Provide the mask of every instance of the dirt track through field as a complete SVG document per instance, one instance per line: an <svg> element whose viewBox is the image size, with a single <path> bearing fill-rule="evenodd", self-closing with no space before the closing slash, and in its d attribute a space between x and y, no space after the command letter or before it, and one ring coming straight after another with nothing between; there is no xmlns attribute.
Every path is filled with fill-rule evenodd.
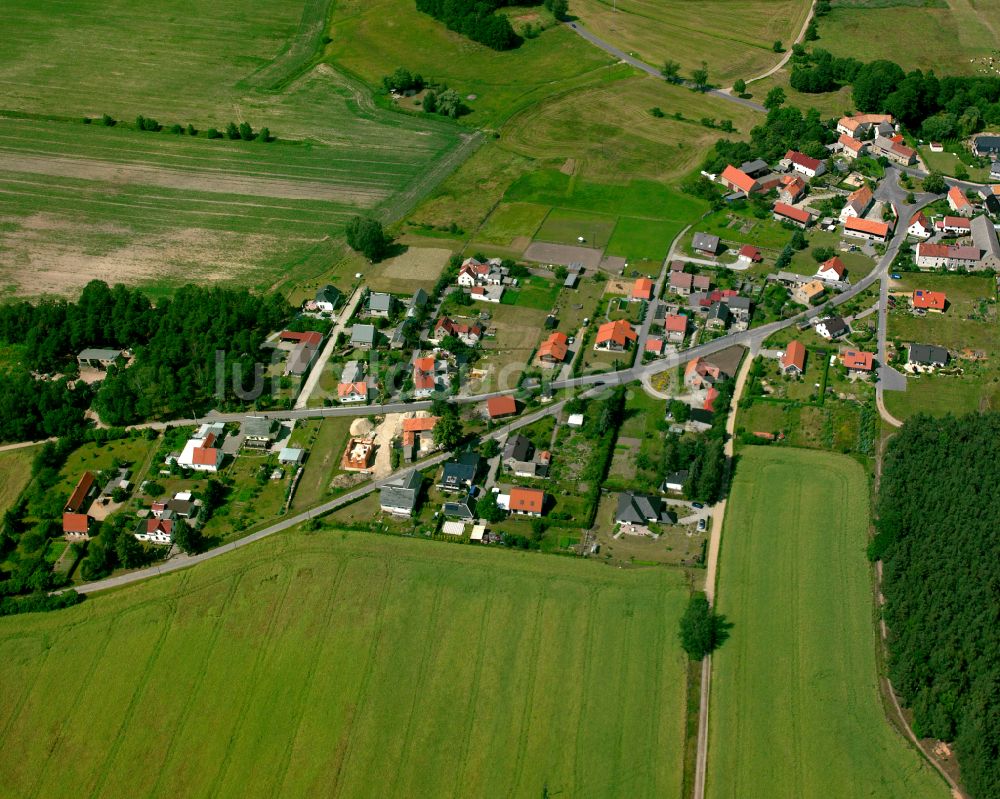
<svg viewBox="0 0 1000 799"><path fill-rule="evenodd" d="M0 170L121 184L150 185L169 189L297 200L332 201L364 207L373 207L388 196L387 191L374 189L362 190L354 186L304 180L300 181L238 176L212 171L181 170L156 166L117 163L93 159L26 154L0 150Z"/></svg>

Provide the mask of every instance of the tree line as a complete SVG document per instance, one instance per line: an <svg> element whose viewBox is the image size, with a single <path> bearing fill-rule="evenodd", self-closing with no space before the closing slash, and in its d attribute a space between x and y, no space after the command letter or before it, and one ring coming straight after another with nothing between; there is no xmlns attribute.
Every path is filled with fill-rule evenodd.
<svg viewBox="0 0 1000 799"><path fill-rule="evenodd" d="M500 8L513 5L539 5L541 1L511 0L416 0L416 10L427 14L444 23L448 28L492 49L500 51L513 49L520 45L523 40L515 32L508 18L495 12Z"/></svg>
<svg viewBox="0 0 1000 799"><path fill-rule="evenodd" d="M271 142L275 140L268 127L262 127L259 131L255 131L249 123L244 121L238 124L234 122L229 122L225 129L225 134L213 126L208 128L205 134L208 139L220 139L224 137L233 140ZM133 126L136 131L157 132L166 131L178 135L198 136L200 131L190 122L186 126L176 122L166 127L155 119L139 114L136 118ZM108 114L103 114L100 120L101 124L107 127L116 127L120 121ZM84 117L83 124L90 124L94 121L89 117Z"/></svg>
<svg viewBox="0 0 1000 799"><path fill-rule="evenodd" d="M997 498L1000 464L991 454L1000 440L1000 413L937 418L922 415L912 418L888 442L877 503L877 534L869 548L870 558L883 561L884 618L889 628L889 673L895 688L912 711L914 731L918 737L933 737L955 742L963 781L974 797L1000 796L1000 595L1000 502Z"/></svg>

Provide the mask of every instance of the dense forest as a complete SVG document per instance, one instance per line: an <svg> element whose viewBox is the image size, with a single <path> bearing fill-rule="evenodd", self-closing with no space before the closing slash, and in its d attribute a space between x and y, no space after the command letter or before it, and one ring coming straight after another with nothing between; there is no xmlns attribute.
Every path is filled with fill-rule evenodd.
<svg viewBox="0 0 1000 799"><path fill-rule="evenodd" d="M127 368L111 367L93 402L103 421L112 424L128 424L148 419L200 413L211 405L226 406L248 398L232 377L237 367L248 393L253 385L254 371L265 335L290 317L292 310L280 295L260 297L241 290L187 286L155 306L139 291L94 280L85 287L78 301L49 300L36 304L21 302L0 306L0 343L22 346L24 366L39 373L76 373L75 355L87 346L133 349L135 361ZM90 400L89 388L64 380L36 381L24 370L9 373L0 394L0 409L7 411L0 420L0 437L11 441L65 433L80 423Z"/></svg>
<svg viewBox="0 0 1000 799"><path fill-rule="evenodd" d="M885 458L878 501L878 533L871 546L871 557L883 560L884 617L891 632L889 672L894 685L913 712L916 735L955 741L963 781L974 797L1000 797L1000 538L1000 464L993 455L1000 437L1000 413L938 419L918 415L890 440Z"/></svg>
<svg viewBox="0 0 1000 799"><path fill-rule="evenodd" d="M816 93L834 91L845 85L851 85L853 102L858 110L864 112L891 113L912 131L921 131L926 138L943 139L975 133L985 126L1000 124L1000 78L984 76L952 76L939 78L931 71L925 73L918 69L907 73L897 64L885 59L864 63L852 58L836 58L822 48L806 52L798 46L792 61L791 86L801 92Z"/></svg>
<svg viewBox="0 0 1000 799"><path fill-rule="evenodd" d="M517 47L521 42L506 16L494 13L497 9L511 5L540 5L539 0L519 0L515 3L507 0L416 0L417 10L427 14L442 22L450 29L495 50L508 50Z"/></svg>

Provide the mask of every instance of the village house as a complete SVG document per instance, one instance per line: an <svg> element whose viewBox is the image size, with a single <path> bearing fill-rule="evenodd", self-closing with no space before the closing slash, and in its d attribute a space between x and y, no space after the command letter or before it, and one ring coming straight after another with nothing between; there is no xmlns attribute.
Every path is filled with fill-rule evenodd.
<svg viewBox="0 0 1000 799"><path fill-rule="evenodd" d="M833 340L848 333L850 329L844 319L838 316L831 316L818 321L815 326L816 333L823 338L829 340Z"/></svg>
<svg viewBox="0 0 1000 799"><path fill-rule="evenodd" d="M1000 135L979 135L974 141L972 145L973 152L979 157L986 157L997 156L1000 152Z"/></svg>
<svg viewBox="0 0 1000 799"><path fill-rule="evenodd" d="M488 419L492 421L516 415L518 411L515 398L511 395L501 395L503 396L491 397L486 401L485 408Z"/></svg>
<svg viewBox="0 0 1000 799"><path fill-rule="evenodd" d="M923 211L918 211L911 219L907 231L908 235L924 239L929 238L933 233L932 225Z"/></svg>
<svg viewBox="0 0 1000 799"><path fill-rule="evenodd" d="M276 435L277 421L261 416L249 416L241 423L241 432L244 436L242 446L253 449L266 449L274 442Z"/></svg>
<svg viewBox="0 0 1000 799"><path fill-rule="evenodd" d="M838 120L837 129L838 133L845 134L857 138L869 135L873 127L884 135L892 135L894 118L891 114L871 114L859 113L848 117L843 117Z"/></svg>
<svg viewBox="0 0 1000 799"><path fill-rule="evenodd" d="M112 366L117 364L123 359L124 355L123 351L119 349L105 348L86 348L77 354L77 362L80 368L88 368L103 371L105 371Z"/></svg>
<svg viewBox="0 0 1000 799"><path fill-rule="evenodd" d="M506 443L502 453L502 460L504 467L518 477L540 478L547 478L551 464L551 453L546 450L537 450L528 438L516 433Z"/></svg>
<svg viewBox="0 0 1000 799"><path fill-rule="evenodd" d="M669 290L674 293L684 296L688 295L693 291L708 291L711 285L709 277L704 275L694 275L689 273L677 271L671 271L669 278Z"/></svg>
<svg viewBox="0 0 1000 799"><path fill-rule="evenodd" d="M834 256L819 265L815 277L826 282L842 282L846 280L846 268L839 256Z"/></svg>
<svg viewBox="0 0 1000 799"><path fill-rule="evenodd" d="M977 247L950 245L926 242L921 242L916 246L915 263L920 269L931 269L946 268L950 270L963 269L975 269L980 260L981 252Z"/></svg>
<svg viewBox="0 0 1000 799"><path fill-rule="evenodd" d="M716 383L723 382L730 377L721 367L701 357L697 357L686 364L684 379L685 385L693 389L698 390L709 388Z"/></svg>
<svg viewBox="0 0 1000 799"><path fill-rule="evenodd" d="M736 330L742 330L748 328L752 318L753 304L750 298L739 296L730 296L724 300L728 306L731 316L731 322Z"/></svg>
<svg viewBox="0 0 1000 799"><path fill-rule="evenodd" d="M911 294L911 304L914 309L919 309L937 312L944 312L947 306L947 298L945 292L940 292L917 289Z"/></svg>
<svg viewBox="0 0 1000 799"><path fill-rule="evenodd" d="M395 299L391 294L380 292L371 292L368 297L367 309L369 316L380 318L390 318L395 307Z"/></svg>
<svg viewBox="0 0 1000 799"><path fill-rule="evenodd" d="M689 470L677 470L666 475L661 485L661 491L665 492L682 493L689 477Z"/></svg>
<svg viewBox="0 0 1000 799"><path fill-rule="evenodd" d="M851 217L846 220L844 224L844 234L851 237L884 243L888 241L890 230L890 225L885 222Z"/></svg>
<svg viewBox="0 0 1000 799"><path fill-rule="evenodd" d="M434 449L433 431L439 417L429 416L406 418L402 422L402 436L401 445L403 457L407 461L411 461L426 454Z"/></svg>
<svg viewBox="0 0 1000 799"><path fill-rule="evenodd" d="M971 217L974 212L974 207L962 189L957 186L952 186L947 193L947 202L952 211L962 217Z"/></svg>
<svg viewBox="0 0 1000 799"><path fill-rule="evenodd" d="M802 174L809 178L817 177L825 172L825 165L821 160L813 158L797 151L789 150L779 163L782 168L786 170L793 170Z"/></svg>
<svg viewBox="0 0 1000 799"><path fill-rule="evenodd" d="M724 330L729 326L732 316L727 303L720 302L716 302L711 305L706 322L706 328L712 330Z"/></svg>
<svg viewBox="0 0 1000 799"><path fill-rule="evenodd" d="M369 350L373 348L377 339L378 332L374 326L369 324L355 324L352 328L350 343L354 349Z"/></svg>
<svg viewBox="0 0 1000 799"><path fill-rule="evenodd" d="M845 157L853 160L864 154L868 146L866 142L861 141L848 134L842 133L837 143L841 146L841 151Z"/></svg>
<svg viewBox="0 0 1000 799"><path fill-rule="evenodd" d="M988 217L982 215L973 219L971 223L971 231L975 247L981 251L981 255L978 265L979 269L989 269L1000 272L1000 244L995 226Z"/></svg>
<svg viewBox="0 0 1000 799"><path fill-rule="evenodd" d="M714 256L719 252L720 246L720 238L714 235L701 232L696 232L693 237L692 242L692 249L697 252L705 255Z"/></svg>
<svg viewBox="0 0 1000 799"><path fill-rule="evenodd" d="M488 285L486 286L473 286L469 291L471 298L474 300L493 303L500 303L502 299L504 291L504 287L499 285Z"/></svg>
<svg viewBox="0 0 1000 799"><path fill-rule="evenodd" d="M437 390L446 390L450 384L447 361L437 360L434 356L414 357L413 364L414 398L425 399L429 397Z"/></svg>
<svg viewBox="0 0 1000 799"><path fill-rule="evenodd" d="M563 363L566 359L568 352L568 338L564 333L556 331L550 334L541 344L538 351L538 358L544 364L554 365Z"/></svg>
<svg viewBox="0 0 1000 799"><path fill-rule="evenodd" d="M467 451L462 453L456 458L446 462L443 467L440 481L437 484L439 489L450 492L461 491L467 491L472 487L480 466L480 457L477 453Z"/></svg>
<svg viewBox="0 0 1000 799"><path fill-rule="evenodd" d="M779 364L782 374L800 376L804 373L805 367L806 349L802 343L796 340L792 340L786 347L779 359Z"/></svg>
<svg viewBox="0 0 1000 799"><path fill-rule="evenodd" d="M940 232L946 235L961 236L965 236L971 234L971 221L967 218L952 216L946 216L935 222L935 228Z"/></svg>
<svg viewBox="0 0 1000 799"><path fill-rule="evenodd" d="M850 193L847 198L845 205L841 211L839 216L841 223L852 217L863 217L874 202L874 195L871 189L866 185Z"/></svg>
<svg viewBox="0 0 1000 799"><path fill-rule="evenodd" d="M931 372L938 368L942 368L948 363L949 355L947 349L939 346L913 343L909 345L908 350L907 362L904 367L908 372L915 373Z"/></svg>
<svg viewBox="0 0 1000 799"><path fill-rule="evenodd" d="M664 331L668 342L675 344L682 344L686 335L688 324L688 317L682 314L668 314L664 320Z"/></svg>
<svg viewBox="0 0 1000 799"><path fill-rule="evenodd" d="M96 477L91 471L85 471L81 476L78 482L63 508L62 526L64 537L69 540L89 540L90 518L86 511L90 501L97 490Z"/></svg>
<svg viewBox="0 0 1000 799"><path fill-rule="evenodd" d="M284 447L279 450L278 457L278 461L279 465L297 466L302 464L305 453L302 448Z"/></svg>
<svg viewBox="0 0 1000 799"><path fill-rule="evenodd" d="M824 284L819 279L815 279L799 284L793 287L791 291L792 299L797 303L808 307L817 299L824 295L826 289Z"/></svg>
<svg viewBox="0 0 1000 799"><path fill-rule="evenodd" d="M478 286L500 286L509 281L509 270L501 265L501 259L491 259L486 262L482 262L474 258L470 258L465 260L460 268L457 280L458 285L467 288Z"/></svg>
<svg viewBox="0 0 1000 799"><path fill-rule="evenodd" d="M538 517L543 516L546 498L545 492L539 489L516 487L510 490L507 509L511 514Z"/></svg>
<svg viewBox="0 0 1000 799"><path fill-rule="evenodd" d="M369 387L366 381L358 381L356 382L338 383L337 391L338 395L338 401L343 404L367 403Z"/></svg>
<svg viewBox="0 0 1000 799"><path fill-rule="evenodd" d="M808 211L780 202L776 202L773 207L773 216L776 221L788 222L803 229L808 227L812 221L812 216Z"/></svg>
<svg viewBox="0 0 1000 799"><path fill-rule="evenodd" d="M903 143L901 139L877 136L871 146L872 154L877 157L882 156L899 165L907 166L915 164L917 160L917 152Z"/></svg>
<svg viewBox="0 0 1000 799"><path fill-rule="evenodd" d="M196 435L187 441L181 454L175 460L181 466L196 471L214 473L218 471L225 455L218 446L222 436L224 426L220 423L213 425L203 425Z"/></svg>
<svg viewBox="0 0 1000 799"><path fill-rule="evenodd" d="M599 351L620 352L625 351L631 343L637 340L638 336L631 324L625 320L617 320L604 323L598 329L594 349Z"/></svg>
<svg viewBox="0 0 1000 799"><path fill-rule="evenodd" d="M779 199L786 204L793 204L805 196L807 183L799 177L795 175L785 175L781 177L777 190Z"/></svg>
<svg viewBox="0 0 1000 799"><path fill-rule="evenodd" d="M763 255L759 249L751 245L747 244L742 246L738 252L738 260L745 263L759 263L763 261Z"/></svg>
<svg viewBox="0 0 1000 799"><path fill-rule="evenodd" d="M287 358L284 371L285 375L301 376L307 373L319 352L320 346L323 340L323 335L316 331L296 331L284 330L279 333L278 337L281 342L294 344Z"/></svg>
<svg viewBox="0 0 1000 799"><path fill-rule="evenodd" d="M857 375L865 375L873 371L875 354L869 352L851 349L847 349L840 353L840 360L850 373Z"/></svg>
<svg viewBox="0 0 1000 799"><path fill-rule="evenodd" d="M670 512L666 503L659 497L636 493L631 491L619 494L614 520L616 524L643 527L649 524L672 524L675 520L675 516Z"/></svg>
<svg viewBox="0 0 1000 799"><path fill-rule="evenodd" d="M413 470L389 479L383 483L380 489L380 507L383 512L398 516L412 516L418 505L424 477L418 471Z"/></svg>
<svg viewBox="0 0 1000 799"><path fill-rule="evenodd" d="M166 509L159 514L141 520L134 535L138 540L159 545L167 545L172 544L176 526L185 524L184 520L176 517L170 509Z"/></svg>
<svg viewBox="0 0 1000 799"><path fill-rule="evenodd" d="M662 354L664 350L664 342L661 338L651 336L646 339L644 350L645 353L658 356Z"/></svg>
<svg viewBox="0 0 1000 799"><path fill-rule="evenodd" d="M753 178L758 178L766 175L770 172L770 168L766 161L762 159L756 159L749 161L743 162L738 169Z"/></svg>
<svg viewBox="0 0 1000 799"><path fill-rule="evenodd" d="M642 277L636 280L633 285L630 295L630 301L648 301L653 298L654 282L650 279Z"/></svg>
<svg viewBox="0 0 1000 799"><path fill-rule="evenodd" d="M313 303L318 311L325 313L333 313L341 302L342 298L342 292L331 284L328 284L318 290Z"/></svg>
<svg viewBox="0 0 1000 799"><path fill-rule="evenodd" d="M728 165L721 174L719 179L722 184L732 191L747 196L759 190L760 186L758 181L740 169L732 165Z"/></svg>
<svg viewBox="0 0 1000 799"><path fill-rule="evenodd" d="M484 332L482 325L477 322L469 324L456 322L448 317L443 317L435 324L430 340L437 345L447 336L454 336L467 346L476 346L480 341Z"/></svg>

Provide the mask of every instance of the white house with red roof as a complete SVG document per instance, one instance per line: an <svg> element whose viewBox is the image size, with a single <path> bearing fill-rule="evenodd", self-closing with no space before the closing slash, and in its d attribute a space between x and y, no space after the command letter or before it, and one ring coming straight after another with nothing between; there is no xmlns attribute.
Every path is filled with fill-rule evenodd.
<svg viewBox="0 0 1000 799"><path fill-rule="evenodd" d="M733 191L742 193L747 196L752 193L757 192L760 188L760 183L755 179L738 168L732 165L728 165L719 177L719 181L728 188Z"/></svg>
<svg viewBox="0 0 1000 799"><path fill-rule="evenodd" d="M841 146L841 151L848 159L855 159L861 156L866 151L868 144L855 138L851 135L842 133L838 141Z"/></svg>
<svg viewBox="0 0 1000 799"><path fill-rule="evenodd" d="M974 212L974 207L965 194L958 186L952 186L947 193L947 202L952 211L963 217L971 217Z"/></svg>
<svg viewBox="0 0 1000 799"><path fill-rule="evenodd" d="M780 202L776 202L773 207L773 213L775 221L784 221L789 222L801 228L806 228L812 223L812 215L806 210Z"/></svg>
<svg viewBox="0 0 1000 799"><path fill-rule="evenodd" d="M219 439L216 433L210 432L202 437L195 437L188 440L180 456L176 458L176 462L183 467L198 471L213 473L217 472L220 467L224 457L222 450L218 447Z"/></svg>
<svg viewBox="0 0 1000 799"><path fill-rule="evenodd" d="M688 319L685 315L679 314L668 314L664 320L664 330L668 342L676 344L683 343L688 327Z"/></svg>
<svg viewBox="0 0 1000 799"><path fill-rule="evenodd" d="M636 341L638 336L631 324L626 320L617 320L604 323L598 329L594 349L606 351L623 351L627 349L630 343Z"/></svg>
<svg viewBox="0 0 1000 799"><path fill-rule="evenodd" d="M845 266L841 259L837 256L833 256L821 264L818 268L815 277L826 282L843 282L846 278L847 271Z"/></svg>
<svg viewBox="0 0 1000 799"><path fill-rule="evenodd" d="M782 202L792 204L796 202L804 196L807 185L804 180L796 175L785 175L781 177L777 190L779 198Z"/></svg>
<svg viewBox="0 0 1000 799"><path fill-rule="evenodd" d="M447 362L437 360L432 356L416 357L413 362L413 378L414 384L413 397L420 399L425 399L430 397L438 387L447 388L449 383Z"/></svg>
<svg viewBox="0 0 1000 799"><path fill-rule="evenodd" d="M911 301L913 309L919 309L937 312L945 312L947 305L947 300L946 293L942 292L930 291L922 289L916 289L911 296Z"/></svg>
<svg viewBox="0 0 1000 799"><path fill-rule="evenodd" d="M745 244L740 249L738 253L738 260L747 263L760 263L763 259L763 255L759 249L749 244Z"/></svg>
<svg viewBox="0 0 1000 799"><path fill-rule="evenodd" d="M874 202L874 195L871 189L866 185L854 191L849 194L845 204L839 215L840 221L844 222L851 217L863 217Z"/></svg>
<svg viewBox="0 0 1000 799"><path fill-rule="evenodd" d="M946 216L934 223L936 230L947 235L964 236L971 234L971 221L967 218L959 216Z"/></svg>
<svg viewBox="0 0 1000 799"><path fill-rule="evenodd" d="M433 343L438 343L448 336L454 336L468 346L475 346L481 340L484 330L481 324L474 322L470 324L457 322L448 317L443 317L438 320L433 329L430 339Z"/></svg>
<svg viewBox="0 0 1000 799"><path fill-rule="evenodd" d="M844 222L844 234L851 237L864 239L873 241L884 242L888 240L891 229L889 223L873 220L851 217Z"/></svg>
<svg viewBox="0 0 1000 799"><path fill-rule="evenodd" d="M825 172L825 164L821 160L810 157L798 151L788 150L780 163L783 168L792 170L800 173L809 178L813 178Z"/></svg>
<svg viewBox="0 0 1000 799"><path fill-rule="evenodd" d="M930 237L933 233L933 229L931 223L923 211L918 211L911 219L907 231L908 235L925 239Z"/></svg>
<svg viewBox="0 0 1000 799"><path fill-rule="evenodd" d="M874 368L875 355L873 353L854 349L847 349L840 353L840 359L849 372L857 374L866 374L871 372Z"/></svg>
<svg viewBox="0 0 1000 799"><path fill-rule="evenodd" d="M368 386L366 382L358 381L359 382L338 383L338 401L343 404L359 403L363 403L367 402L368 396Z"/></svg>
<svg viewBox="0 0 1000 799"><path fill-rule="evenodd" d="M885 157L889 160L901 165L908 166L917 162L917 152L913 149L904 144L901 136L886 137L877 135L871 147L873 155Z"/></svg>

